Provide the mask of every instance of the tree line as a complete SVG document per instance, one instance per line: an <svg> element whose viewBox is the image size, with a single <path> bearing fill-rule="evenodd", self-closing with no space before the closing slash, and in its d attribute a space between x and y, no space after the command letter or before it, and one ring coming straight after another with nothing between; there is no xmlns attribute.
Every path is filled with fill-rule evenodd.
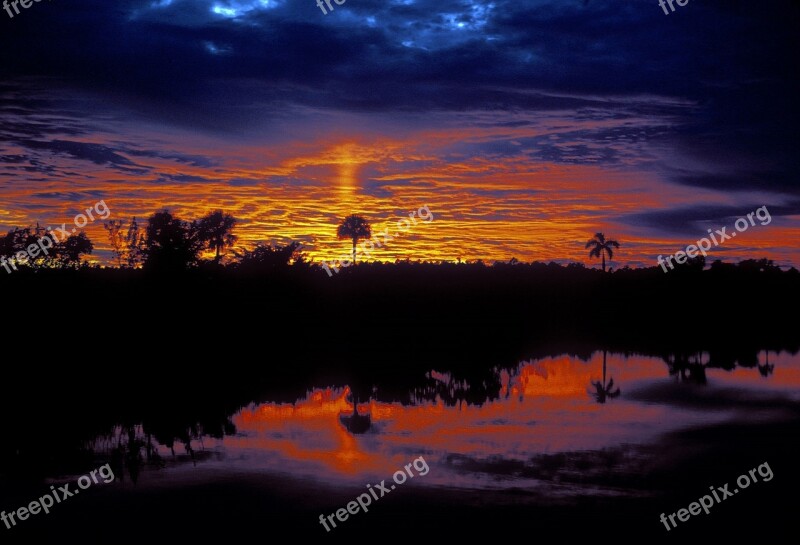
<svg viewBox="0 0 800 545"><path fill-rule="evenodd" d="M203 264L220 264L226 250L231 250L238 239L233 230L237 222L234 217L220 210L212 211L198 220L186 221L165 210L152 214L142 226L134 216L128 223L122 220L112 220L104 223L116 264L120 268L142 268L147 270L174 271L185 270ZM92 254L95 245L83 231L52 245L52 249L20 264L25 269L62 269L87 267L85 256ZM302 261L299 251L299 243L293 242L285 245L274 245L260 243L250 250L234 251L236 265L243 268L276 266ZM37 223L36 227L14 228L0 238L0 258L11 258L50 235ZM213 251L214 258L204 259L202 254Z"/></svg>
<svg viewBox="0 0 800 545"><path fill-rule="evenodd" d="M224 257L227 265L244 272L259 272L285 266L289 264L307 268L314 267L302 253L298 241L283 245L261 242L251 249L233 248L239 238L233 233L237 219L219 209L211 212L197 220L189 221L181 219L165 209L150 216L143 227L134 216L129 222L114 220L103 223L118 268L178 272L202 266L222 266ZM17 262L17 266L24 269L74 269L89 266L82 257L93 253L94 245L85 232L79 232L52 244L52 249L29 259L23 263ZM0 261L12 258L51 234L37 224L35 227L15 228L0 238ZM363 216L349 215L341 221L337 229L337 239L351 241L353 263L355 263L357 243L371 237L371 225ZM606 273L606 257L611 259L621 244L615 240L607 239L603 233L597 233L584 246L590 250L589 258L601 258L601 270ZM565 266L538 262L524 263L514 258L509 261L496 261L494 267L501 268L509 264L515 268L555 268L567 271L586 268L582 263L571 263ZM752 269L781 271L770 259L752 260L744 261L737 266L714 262L711 268L715 270L730 267L746 270ZM687 271L703 271L706 265L706 259L699 255L676 268ZM456 265L460 267L483 268L488 265L479 259L470 263L424 262L433 266ZM410 259L396 261L395 265L413 265ZM365 263L366 268L380 267L383 263ZM617 272L633 270L626 266ZM203 256L210 253L214 254L210 259Z"/></svg>

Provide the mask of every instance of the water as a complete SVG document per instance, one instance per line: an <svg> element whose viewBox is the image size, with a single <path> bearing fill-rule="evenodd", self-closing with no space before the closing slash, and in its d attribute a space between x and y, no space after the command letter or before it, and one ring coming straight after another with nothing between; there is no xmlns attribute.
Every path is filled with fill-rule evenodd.
<svg viewBox="0 0 800 545"><path fill-rule="evenodd" d="M668 434L703 426L737 423L767 422L781 417L787 406L800 401L800 356L784 353L760 353L754 366L725 369L709 367L709 354L696 354L684 360L683 371L659 358L607 353L605 383L603 379L603 352L597 352L587 361L566 355L521 363L515 370L494 370L499 382L497 393L478 404L462 401L474 386L437 371L428 372L427 385L412 393L410 403L374 401L359 404L359 413L371 416L371 427L363 434L349 433L340 417L353 414L348 388L316 388L294 403L253 403L231 416L237 432L219 439L204 437L176 447L177 457L165 446L153 442L153 457L161 460L138 475L138 486L163 485L170 481L217 479L222 475L268 475L336 486L359 486L390 478L393 473L422 455L431 472L412 481L414 486L480 490L525 490L534 497L538 494L566 496L603 495L641 496L649 493L640 487L603 484L609 474L634 476L657 454L657 445ZM125 435L102 439L94 446L102 450L127 439ZM610 395L597 396L601 382ZM553 462L566 455L568 461Z"/></svg>

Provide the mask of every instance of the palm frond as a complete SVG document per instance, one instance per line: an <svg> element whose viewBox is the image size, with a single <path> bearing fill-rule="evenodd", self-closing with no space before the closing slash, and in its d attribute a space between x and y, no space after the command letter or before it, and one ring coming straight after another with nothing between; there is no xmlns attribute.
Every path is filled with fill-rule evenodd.
<svg viewBox="0 0 800 545"><path fill-rule="evenodd" d="M337 228L337 238L342 239L366 239L371 237L371 227L368 221L363 217L355 215L352 215L345 218Z"/></svg>

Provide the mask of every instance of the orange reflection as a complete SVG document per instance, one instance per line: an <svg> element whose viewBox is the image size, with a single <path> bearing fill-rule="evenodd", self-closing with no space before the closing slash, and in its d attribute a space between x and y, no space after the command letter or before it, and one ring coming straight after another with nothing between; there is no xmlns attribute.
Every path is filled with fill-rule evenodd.
<svg viewBox="0 0 800 545"><path fill-rule="evenodd" d="M383 479L422 454L432 468L424 484L477 488L503 486L495 479L487 479L480 471L464 472L453 462L463 457L485 465L510 460L527 463L539 454L593 450L652 442L661 435L688 426L727 421L738 410L735 402L730 410L710 411L682 404L639 402L629 394L643 387L678 385L662 359L608 354L608 372L622 388L623 395L604 405L597 404L589 392L591 382L602 378L602 353L597 353L587 362L565 356L524 363L514 370L501 372L500 398L479 405L448 406L439 398L408 405L375 401L359 405L359 413L370 413L373 427L364 435L351 435L337 418L342 414L352 414L352 405L347 401L348 389L317 389L293 404L264 403L241 411L233 419L239 434L224 439L224 448L237 465L260 471L287 472L322 481ZM785 354L769 356L776 366L772 381L765 381L756 368L737 368L733 371L709 370L709 376L723 389L735 383L741 390L767 387L796 395L800 382L800 357ZM448 373L430 372L431 379L460 389L470 385L453 379ZM536 486L536 483L514 478L514 486Z"/></svg>
<svg viewBox="0 0 800 545"><path fill-rule="evenodd" d="M277 430L285 430L291 437L291 428L301 423L305 429L321 435L320 448L302 448L289 438L276 440L262 439L248 445L269 448L278 448L286 456L294 460L314 462L318 462L342 473L354 473L357 466L369 465L371 457L359 450L355 438L339 425L338 416L343 413L352 412L352 405L345 400L350 390L337 391L329 388L324 390L315 390L307 398L292 405L286 404L265 404L255 408L242 410L233 421L237 427L248 431L267 435ZM238 442L234 438L233 445Z"/></svg>

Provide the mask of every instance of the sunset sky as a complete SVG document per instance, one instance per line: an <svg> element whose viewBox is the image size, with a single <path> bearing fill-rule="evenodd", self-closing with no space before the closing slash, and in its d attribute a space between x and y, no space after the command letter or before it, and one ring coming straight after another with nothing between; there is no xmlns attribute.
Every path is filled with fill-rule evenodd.
<svg viewBox="0 0 800 545"><path fill-rule="evenodd" d="M798 183L798 27L800 12L797 2L692 1L666 16L655 0L347 0L325 16L312 0L60 0L36 3L12 18L0 10L0 230L33 224L60 225L103 198L116 220L143 219L164 207L189 220L219 207L237 218L241 246L250 247L258 241L301 241L311 259L331 259L348 250L335 236L337 221L354 212L367 217L379 232L426 204L435 220L419 223L375 253L375 259L588 261L584 244L598 230L623 244L611 265L654 266L657 254L672 254L705 235L766 204L773 222L755 226L712 252L711 259L772 258L781 265L800 266L800 187ZM86 227L97 248L94 259L107 263L109 245L100 222Z"/></svg>

